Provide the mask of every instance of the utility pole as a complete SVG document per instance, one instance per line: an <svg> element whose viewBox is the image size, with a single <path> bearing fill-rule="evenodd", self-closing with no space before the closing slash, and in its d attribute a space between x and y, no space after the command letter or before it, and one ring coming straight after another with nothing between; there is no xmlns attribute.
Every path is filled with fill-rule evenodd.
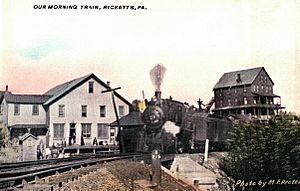
<svg viewBox="0 0 300 191"><path fill-rule="evenodd" d="M109 88L108 90L104 90L100 92L103 93L111 92L112 100L115 114L117 123L118 130L118 134L120 139L120 151L121 153L125 153L125 147L124 142L122 128L121 130L120 123L118 113L115 100L115 91L119 89L121 89L121 87L114 88L112 89L108 84Z"/></svg>

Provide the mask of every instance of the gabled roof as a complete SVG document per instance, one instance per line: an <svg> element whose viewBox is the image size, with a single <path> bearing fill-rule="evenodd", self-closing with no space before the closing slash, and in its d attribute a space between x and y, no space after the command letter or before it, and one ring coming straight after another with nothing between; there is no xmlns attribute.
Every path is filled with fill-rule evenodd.
<svg viewBox="0 0 300 191"><path fill-rule="evenodd" d="M128 114L129 115L124 116L119 119L120 125L120 126L124 127L139 126L143 126L144 124L144 122L142 120L142 113L138 111L134 111ZM114 121L114 122L109 125L111 126L118 126L117 121Z"/></svg>
<svg viewBox="0 0 300 191"><path fill-rule="evenodd" d="M45 103L48 99L52 97L53 96L45 95L39 95L21 94L17 94L5 93L1 95L3 95L3 98L0 97L0 100L4 99L9 103L27 104L41 104Z"/></svg>
<svg viewBox="0 0 300 191"><path fill-rule="evenodd" d="M44 95L46 95L53 96L43 105L50 105L67 94L81 85L87 81L92 78L107 89L110 89L110 87L96 76L92 73L81 77L67 82L56 86L45 93ZM130 106L131 104L130 102L126 100L126 99L116 92L115 91L115 96L122 100L123 101Z"/></svg>
<svg viewBox="0 0 300 191"><path fill-rule="evenodd" d="M26 133L18 139L21 141L24 141L25 140L29 137L33 137L36 141L38 138L37 137L29 133Z"/></svg>
<svg viewBox="0 0 300 191"><path fill-rule="evenodd" d="M272 80L264 68L265 67L256 67L258 68L254 68L236 71L232 72L224 73L217 83L216 84L213 89L215 90L216 89L228 87L232 87L244 85L248 85L252 84L258 75L263 69L268 76L273 84L274 84ZM239 73L241 80L241 82L237 81L237 77Z"/></svg>
<svg viewBox="0 0 300 191"><path fill-rule="evenodd" d="M62 84L58 85L44 93L46 95L51 95L56 96L68 90L68 89L72 89L74 86L88 78L91 74L88 75L84 76L83 76L79 78L75 79L72 80Z"/></svg>

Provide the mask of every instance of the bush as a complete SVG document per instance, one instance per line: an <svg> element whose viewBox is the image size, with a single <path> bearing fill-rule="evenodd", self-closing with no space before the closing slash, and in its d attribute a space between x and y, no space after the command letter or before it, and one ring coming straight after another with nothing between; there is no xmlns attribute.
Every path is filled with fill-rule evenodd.
<svg viewBox="0 0 300 191"><path fill-rule="evenodd" d="M281 191L285 190L289 191L296 190L300 190L300 181L297 185L296 179L298 182L300 178L300 122L295 120L291 120L287 118L283 118L271 121L267 124L243 124L235 125L228 141L230 149L229 155L222 163L221 168L226 172L229 177L235 180L234 184L235 190L264 190Z"/></svg>
<svg viewBox="0 0 300 191"><path fill-rule="evenodd" d="M16 162L18 158L18 156L17 151L13 148L9 142L9 138L6 136L7 134L1 123L0 125L0 162Z"/></svg>
<svg viewBox="0 0 300 191"><path fill-rule="evenodd" d="M3 130L4 130L0 125L0 148L5 147L5 134Z"/></svg>
<svg viewBox="0 0 300 191"><path fill-rule="evenodd" d="M18 160L18 154L15 149L10 146L6 146L8 147L2 148L0 150L0 162L17 162Z"/></svg>

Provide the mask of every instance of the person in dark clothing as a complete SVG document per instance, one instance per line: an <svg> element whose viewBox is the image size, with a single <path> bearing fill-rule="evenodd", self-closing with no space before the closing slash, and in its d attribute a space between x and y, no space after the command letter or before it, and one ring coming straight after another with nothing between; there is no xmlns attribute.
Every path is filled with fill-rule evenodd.
<svg viewBox="0 0 300 191"><path fill-rule="evenodd" d="M93 140L93 145L98 145L97 139L96 136Z"/></svg>

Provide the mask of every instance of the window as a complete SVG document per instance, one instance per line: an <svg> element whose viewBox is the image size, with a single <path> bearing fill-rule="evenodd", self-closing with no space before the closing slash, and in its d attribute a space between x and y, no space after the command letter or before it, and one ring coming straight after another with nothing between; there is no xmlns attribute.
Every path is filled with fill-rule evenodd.
<svg viewBox="0 0 300 191"><path fill-rule="evenodd" d="M85 105L83 105L81 106L82 110L82 117L87 117L87 106Z"/></svg>
<svg viewBox="0 0 300 191"><path fill-rule="evenodd" d="M27 142L27 146L30 147L34 146L33 145L33 143L32 138L28 138Z"/></svg>
<svg viewBox="0 0 300 191"><path fill-rule="evenodd" d="M231 88L229 86L228 90L228 94L231 94Z"/></svg>
<svg viewBox="0 0 300 191"><path fill-rule="evenodd" d="M247 99L248 98L244 97L244 104L247 104Z"/></svg>
<svg viewBox="0 0 300 191"><path fill-rule="evenodd" d="M269 86L269 92L272 93L272 88L273 87Z"/></svg>
<svg viewBox="0 0 300 191"><path fill-rule="evenodd" d="M124 110L124 106L122 105L120 106L119 107L119 115L120 117L124 116L125 112ZM181 108L181 107L180 106L180 108Z"/></svg>
<svg viewBox="0 0 300 191"><path fill-rule="evenodd" d="M244 92L247 92L247 86L244 86Z"/></svg>
<svg viewBox="0 0 300 191"><path fill-rule="evenodd" d="M222 108L223 104L223 100L220 100L220 105Z"/></svg>
<svg viewBox="0 0 300 191"><path fill-rule="evenodd" d="M255 105L257 103L256 99L254 99L253 102Z"/></svg>
<svg viewBox="0 0 300 191"><path fill-rule="evenodd" d="M91 124L89 123L85 123L81 124L82 126L82 136L87 138L91 137Z"/></svg>
<svg viewBox="0 0 300 191"><path fill-rule="evenodd" d="M54 136L53 134L54 139L63 139L64 137L64 124L62 123L60 124L53 124L53 128Z"/></svg>
<svg viewBox="0 0 300 191"><path fill-rule="evenodd" d="M59 117L65 117L65 106L63 105L59 105L59 109L58 114Z"/></svg>
<svg viewBox="0 0 300 191"><path fill-rule="evenodd" d="M234 88L234 93L237 94L237 87Z"/></svg>
<svg viewBox="0 0 300 191"><path fill-rule="evenodd" d="M218 95L222 96L223 92L222 88L221 90L220 88L220 94Z"/></svg>
<svg viewBox="0 0 300 191"><path fill-rule="evenodd" d="M264 86L263 85L261 86L262 92L264 92Z"/></svg>
<svg viewBox="0 0 300 191"><path fill-rule="evenodd" d="M91 81L87 84L89 84L88 88L88 92L91 93L95 92L94 91L94 82Z"/></svg>
<svg viewBox="0 0 300 191"><path fill-rule="evenodd" d="M109 126L106 124L98 124L98 132L97 130L98 134L97 133L98 138L108 138L109 136Z"/></svg>
<svg viewBox="0 0 300 191"><path fill-rule="evenodd" d="M100 117L106 117L106 106L104 105L100 105Z"/></svg>
<svg viewBox="0 0 300 191"><path fill-rule="evenodd" d="M231 99L228 99L228 104L230 107L231 103Z"/></svg>
<svg viewBox="0 0 300 191"><path fill-rule="evenodd" d="M269 88L270 87L266 86L266 93L268 93Z"/></svg>
<svg viewBox="0 0 300 191"><path fill-rule="evenodd" d="M14 104L14 115L19 115L20 113L20 105L18 104Z"/></svg>
<svg viewBox="0 0 300 191"><path fill-rule="evenodd" d="M32 115L39 115L39 106L37 105L33 105L32 110Z"/></svg>

